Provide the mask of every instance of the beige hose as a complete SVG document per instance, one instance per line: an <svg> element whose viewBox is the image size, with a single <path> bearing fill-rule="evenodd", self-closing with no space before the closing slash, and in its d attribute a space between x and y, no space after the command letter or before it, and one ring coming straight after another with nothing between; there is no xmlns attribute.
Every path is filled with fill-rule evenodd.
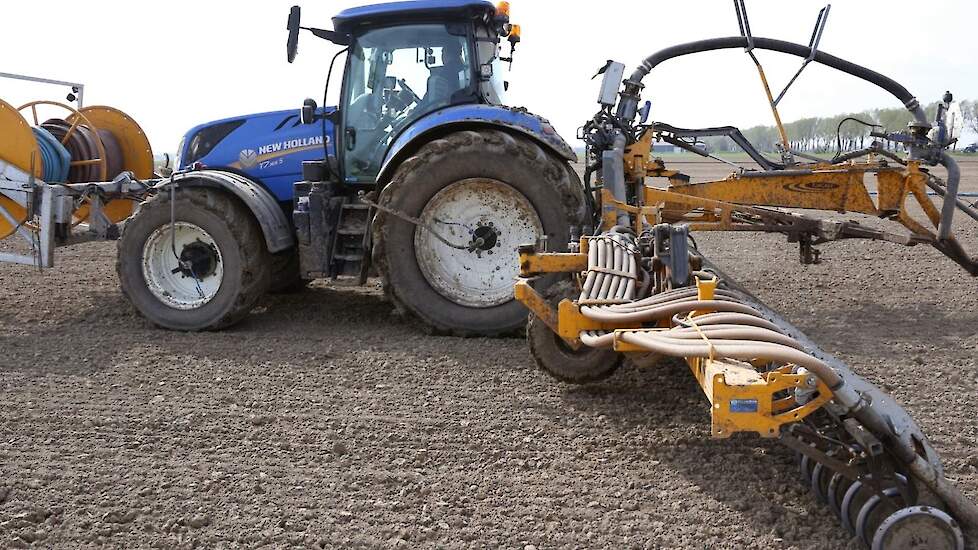
<svg viewBox="0 0 978 550"><path fill-rule="evenodd" d="M732 340L685 340L660 336L664 333L643 333L625 332L619 337L624 341L652 352L678 357L722 357L747 361L759 358L785 363L791 363L807 368L832 389L841 384L842 380L834 370L823 362L797 349L775 343Z"/></svg>

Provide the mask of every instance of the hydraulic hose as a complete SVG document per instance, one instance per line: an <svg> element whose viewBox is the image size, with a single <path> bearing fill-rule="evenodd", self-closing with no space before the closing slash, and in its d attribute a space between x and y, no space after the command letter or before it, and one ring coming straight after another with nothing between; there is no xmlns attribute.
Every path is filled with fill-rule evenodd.
<svg viewBox="0 0 978 550"><path fill-rule="evenodd" d="M770 330L777 331L781 330L778 326L763 318L753 315L725 312L719 313L711 313L695 317L696 325L700 327L715 325L723 325L728 324L740 326L754 326ZM677 315L673 319L673 323L678 326L691 326L685 319Z"/></svg>
<svg viewBox="0 0 978 550"><path fill-rule="evenodd" d="M938 238L941 242L947 240L951 235L953 218L957 204L957 197L960 178L960 169L956 161L947 153L943 151L939 163L947 169L946 193L943 198L941 216L938 228Z"/></svg>
<svg viewBox="0 0 978 550"><path fill-rule="evenodd" d="M621 131L617 131L611 150L602 152L602 177L603 185L606 186L616 200L623 203L627 201L627 192L624 177L624 165L623 156L627 143L627 138ZM617 224L627 226L629 222L627 213L620 211L617 214Z"/></svg>
<svg viewBox="0 0 978 550"><path fill-rule="evenodd" d="M912 115L919 125L929 127L930 125L925 114L918 101L905 87L886 76L861 66L826 53L816 50L813 61L828 66L879 86L899 99ZM748 39L744 37L725 37L691 42L666 48L646 58L630 77L631 83L640 84L644 77L656 66L669 59L691 54L724 49L743 48L748 47ZM808 59L812 52L808 46L774 39L753 37L753 45L755 49L775 51Z"/></svg>
<svg viewBox="0 0 978 550"><path fill-rule="evenodd" d="M589 319L605 323L623 323L650 322L669 318L678 313L697 311L712 311L741 313L759 315L757 311L749 306L738 302L718 300L695 300L687 301L683 300L676 303L670 303L632 312L618 312L605 308L590 307L582 308L582 314Z"/></svg>
<svg viewBox="0 0 978 550"><path fill-rule="evenodd" d="M681 329L672 329L662 334L667 337L677 339L693 339L702 341L703 335L722 340L744 340L773 343L782 345L803 351L802 345L795 340L783 334L765 329L754 327L743 327L727 325L714 325L704 327Z"/></svg>
<svg viewBox="0 0 978 550"><path fill-rule="evenodd" d="M785 363L790 363L807 368L831 388L838 387L843 383L841 378L825 363L798 349L768 342L754 342L723 340L697 341L686 341L663 337L649 333L624 332L620 337L625 342L642 347L652 352L681 357L709 357L713 354L731 359L750 360L760 357Z"/></svg>
<svg viewBox="0 0 978 550"><path fill-rule="evenodd" d="M34 126L33 131L41 153L41 161L43 168L42 180L49 183L66 183L70 167L71 154L48 130Z"/></svg>

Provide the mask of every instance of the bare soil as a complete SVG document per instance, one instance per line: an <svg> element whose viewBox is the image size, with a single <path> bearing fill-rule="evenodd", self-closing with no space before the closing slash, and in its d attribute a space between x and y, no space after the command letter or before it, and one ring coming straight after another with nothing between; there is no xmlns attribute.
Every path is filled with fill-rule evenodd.
<svg viewBox="0 0 978 550"><path fill-rule="evenodd" d="M375 283L363 289L321 281L299 295L269 296L241 326L220 333L186 334L153 329L122 299L114 271L114 243L99 243L59 251L58 268L41 273L25 267L0 265L0 547L116 547L420 547L857 548L828 510L799 485L793 455L775 442L751 436L710 440L707 404L687 370L626 367L605 383L581 388L557 383L535 369L522 339L462 339L427 335L415 323L394 317ZM943 457L948 476L978 500L978 283L933 249L865 241L824 245L822 265L798 266L797 251L776 235L698 235L700 248L729 273L864 376L889 391L912 413ZM966 246L978 251L978 224L962 219L955 226ZM723 165L686 164L676 167L704 177L726 174ZM978 162L966 162L964 191L978 191Z"/></svg>

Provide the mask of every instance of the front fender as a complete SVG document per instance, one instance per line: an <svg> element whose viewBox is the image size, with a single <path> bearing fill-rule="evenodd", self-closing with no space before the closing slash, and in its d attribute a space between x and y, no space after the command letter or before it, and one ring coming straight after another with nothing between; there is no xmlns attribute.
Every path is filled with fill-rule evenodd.
<svg viewBox="0 0 978 550"><path fill-rule="evenodd" d="M294 238L291 226L277 199L268 191L257 183L244 176L230 172L215 170L197 170L174 175L173 180L179 187L203 187L219 189L227 191L242 201L255 217L262 231L269 252L274 253L294 247ZM171 180L165 180L165 186Z"/></svg>
<svg viewBox="0 0 978 550"><path fill-rule="evenodd" d="M449 107L424 116L402 131L388 149L378 179L381 182L389 181L397 167L405 158L434 136L465 129L494 128L517 132L530 138L555 155L571 162L575 162L577 157L573 150L551 125L547 120L529 112L525 109L481 104L474 104Z"/></svg>

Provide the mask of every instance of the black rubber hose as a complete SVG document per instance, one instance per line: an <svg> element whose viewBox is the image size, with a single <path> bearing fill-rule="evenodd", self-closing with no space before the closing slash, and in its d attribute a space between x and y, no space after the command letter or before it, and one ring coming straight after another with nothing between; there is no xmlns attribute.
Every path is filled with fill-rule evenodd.
<svg viewBox="0 0 978 550"><path fill-rule="evenodd" d="M814 61L875 84L895 96L914 116L918 123L929 126L926 116L920 107L919 102L905 87L888 77L864 67L820 51L816 51ZM691 54L724 49L746 48L748 42L746 37L725 37L698 41L681 44L664 49L646 58L641 65L632 75L630 80L639 83L655 67L665 61L673 58ZM806 58L811 54L811 49L803 45L774 39L754 37L753 42L755 49L770 50Z"/></svg>

